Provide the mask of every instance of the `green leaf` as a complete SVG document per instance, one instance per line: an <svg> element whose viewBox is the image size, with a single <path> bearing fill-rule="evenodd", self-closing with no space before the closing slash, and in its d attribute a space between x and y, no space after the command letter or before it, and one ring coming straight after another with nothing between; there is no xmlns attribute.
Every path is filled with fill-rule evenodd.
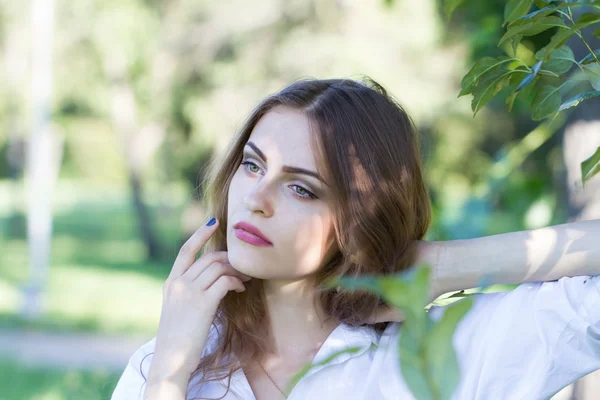
<svg viewBox="0 0 600 400"><path fill-rule="evenodd" d="M387 303L401 309L404 313L406 327L414 337L420 337L427 329L427 314L423 311L428 302L430 268L419 265L413 267L406 273L390 277L385 277L380 279L380 293Z"/></svg>
<svg viewBox="0 0 600 400"><path fill-rule="evenodd" d="M561 104L558 110L559 111L560 111L573 107L577 105L582 101L595 97L600 97L600 91L591 91L587 92L581 93L575 96Z"/></svg>
<svg viewBox="0 0 600 400"><path fill-rule="evenodd" d="M536 5L538 8L542 8L546 6L546 5L550 3L550 1L538 0L533 0Z"/></svg>
<svg viewBox="0 0 600 400"><path fill-rule="evenodd" d="M517 92L521 90L524 87L531 83L539 73L541 67L542 61L540 61L534 65L532 69L532 73L528 74L527 75L520 83L516 89L513 91Z"/></svg>
<svg viewBox="0 0 600 400"><path fill-rule="evenodd" d="M512 108L513 108L514 102L519 93L517 92L516 92L507 96L505 103L507 106L508 112L511 112Z"/></svg>
<svg viewBox="0 0 600 400"><path fill-rule="evenodd" d="M563 45L569 38L580 30L588 26L596 23L600 21L600 14L590 13L585 13L576 22L575 24L559 31L553 36L548 45L539 50L535 55L538 60L544 58L555 49Z"/></svg>
<svg viewBox="0 0 600 400"><path fill-rule="evenodd" d="M409 334L404 329L399 336L399 355L400 369L404 380L415 398L421 400L437 400L429 384L426 376L427 372L426 367L425 360L421 352L421 346L419 342L424 339L422 337L416 338Z"/></svg>
<svg viewBox="0 0 600 400"><path fill-rule="evenodd" d="M369 275L353 277L345 276L340 277L326 281L323 285L326 288L333 288L339 285L350 290L366 290L382 297L388 304L400 309L403 311L406 322L410 322L409 327L414 330L415 334L419 334L426 329L426 325L424 309L428 302L429 290L429 280L430 268L423 263L421 263L404 272L393 275L384 276L380 275Z"/></svg>
<svg viewBox="0 0 600 400"><path fill-rule="evenodd" d="M558 86L548 85L544 85L538 92L534 98L532 104L532 118L537 121L549 117L558 111L561 103L560 89L563 85Z"/></svg>
<svg viewBox="0 0 600 400"><path fill-rule="evenodd" d="M573 29L569 29L567 30L562 30L558 32L553 36L548 44L540 50L536 52L535 57L539 60L545 58L547 54L551 53L553 51L557 48L564 45L564 44L570 37L577 32Z"/></svg>
<svg viewBox="0 0 600 400"><path fill-rule="evenodd" d="M544 70L550 71L558 75L568 72L571 68L573 64L576 64L572 50L567 46L563 46L551 52L547 61L543 65Z"/></svg>
<svg viewBox="0 0 600 400"><path fill-rule="evenodd" d="M592 53L590 53L583 58L579 61L579 64L585 64L593 62L596 62L596 58L600 59L600 49L599 49L597 50L596 50Z"/></svg>
<svg viewBox="0 0 600 400"><path fill-rule="evenodd" d="M445 0L444 3L444 7L446 15L448 22L451 18L451 16L456 8L465 1L463 0Z"/></svg>
<svg viewBox="0 0 600 400"><path fill-rule="evenodd" d="M595 153L581 164L582 180L584 184L592 178L592 177L600 172L600 148L599 146Z"/></svg>
<svg viewBox="0 0 600 400"><path fill-rule="evenodd" d="M325 282L323 286L326 288L334 288L339 285L351 290L361 289L370 290L370 291L380 295L381 293L381 288L379 284L381 277L369 275L370 276L362 276L356 277L344 276L329 280Z"/></svg>
<svg viewBox="0 0 600 400"><path fill-rule="evenodd" d="M384 298L387 303L399 308L405 309L411 313L411 315L420 312L419 306L415 307L417 302L411 300L412 295L419 289L411 286L410 283L398 276L396 277L384 277L379 279L379 293Z"/></svg>
<svg viewBox="0 0 600 400"><path fill-rule="evenodd" d="M580 24L583 26L587 26L591 25L600 21L600 14L594 13L583 13L577 20L575 25ZM581 28L576 28L579 29Z"/></svg>
<svg viewBox="0 0 600 400"><path fill-rule="evenodd" d="M600 91L600 64L594 63L589 64L581 66L585 71L586 76L589 81L594 89Z"/></svg>
<svg viewBox="0 0 600 400"><path fill-rule="evenodd" d="M485 74L495 69L500 67L504 64L515 60L517 59L505 56L502 56L497 58L489 57L484 57L477 61L468 73L462 78L461 85L462 89L458 96L459 97L471 93L473 88L479 79Z"/></svg>
<svg viewBox="0 0 600 400"><path fill-rule="evenodd" d="M439 394L441 400L447 400L451 398L459 382L460 372L452 339L458 324L471 308L473 303L473 298L469 297L452 304L445 309L443 316L435 325L427 337L423 345L431 378L435 385Z"/></svg>
<svg viewBox="0 0 600 400"><path fill-rule="evenodd" d="M554 16L546 16L535 21L531 21L523 24L511 27L508 30L498 43L499 47L507 40L517 35L530 36L540 33L555 27L568 29L568 27L561 18Z"/></svg>
<svg viewBox="0 0 600 400"><path fill-rule="evenodd" d="M417 302L422 304L421 311L427 303L428 298L429 294L429 289L431 270L429 267L420 265L413 268L410 275L408 277L411 289L412 289L414 297L412 298L412 302Z"/></svg>
<svg viewBox="0 0 600 400"><path fill-rule="evenodd" d="M522 73L522 70L513 70L495 69L485 74L479 81L473 91L473 99L471 105L475 116L479 110L485 106L505 85L509 76L515 73Z"/></svg>
<svg viewBox="0 0 600 400"><path fill-rule="evenodd" d="M555 5L549 5L545 7L538 6L540 9L532 12L521 17L516 19L511 25L519 25L535 19L543 17L553 13L559 8Z"/></svg>
<svg viewBox="0 0 600 400"><path fill-rule="evenodd" d="M504 12L504 25L513 21L516 19L526 15L530 8L532 4L531 0L510 0L505 7Z"/></svg>
<svg viewBox="0 0 600 400"><path fill-rule="evenodd" d="M600 38L600 28L597 28L593 33L593 35L599 38Z"/></svg>
<svg viewBox="0 0 600 400"><path fill-rule="evenodd" d="M550 4L550 2L546 2L547 6L538 6L540 9L532 12L517 19L510 24L510 26L514 26L519 25L525 23L529 20L533 20L538 19L544 16L550 15L558 10L566 8L572 8L582 6L596 6L600 5L600 1L595 0L588 4L583 1L571 2L567 2L556 4L559 2L554 2L555 4Z"/></svg>
<svg viewBox="0 0 600 400"><path fill-rule="evenodd" d="M519 35L515 35L511 40L512 40L511 46L512 50L512 54L515 58L517 54L517 48L523 37L523 35L517 34Z"/></svg>

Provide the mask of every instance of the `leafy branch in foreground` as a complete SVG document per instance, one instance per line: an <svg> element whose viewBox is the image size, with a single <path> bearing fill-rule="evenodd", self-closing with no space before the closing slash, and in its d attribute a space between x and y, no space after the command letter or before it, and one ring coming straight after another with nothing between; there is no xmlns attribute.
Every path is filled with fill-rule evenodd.
<svg viewBox="0 0 600 400"><path fill-rule="evenodd" d="M584 28L600 25L600 0L559 1L555 0L509 0L505 6L504 21L506 32L497 45L512 54L495 57L484 57L476 61L470 71L463 77L459 97L469 94L473 96L471 105L474 115L500 93L506 93L506 105L510 112L518 96L531 110L532 119L538 121L548 118L555 119L559 112L575 107L583 101L600 96L600 49L592 49L581 32ZM551 29L556 30L548 43L536 52L534 60L524 60L518 57L517 49L523 38L536 35ZM595 154L581 164L583 184L600 172L599 147ZM572 36L577 36L590 52L580 60L576 60L572 50L566 43ZM445 0L446 16L449 20L454 10L465 0ZM577 18L573 17L572 9L585 6L585 12ZM600 38L600 27L593 31L593 35ZM532 7L538 8L531 11Z"/></svg>
<svg viewBox="0 0 600 400"><path fill-rule="evenodd" d="M365 290L376 294L383 298L388 305L399 308L405 316L398 339L400 369L404 379L417 400L445 400L450 399L459 382L460 372L452 340L453 335L459 322L472 306L470 294L462 293L456 296L457 301L445 307L445 311L439 320L434 321L427 311L430 280L430 267L421 263L409 271L390 276L376 276L342 277L328 281L323 286L330 289L340 285L346 290ZM334 358L345 352L357 352L358 348L350 348L334 354L322 362L314 365L309 364L296 375L288 387L288 391L313 367L331 362Z"/></svg>

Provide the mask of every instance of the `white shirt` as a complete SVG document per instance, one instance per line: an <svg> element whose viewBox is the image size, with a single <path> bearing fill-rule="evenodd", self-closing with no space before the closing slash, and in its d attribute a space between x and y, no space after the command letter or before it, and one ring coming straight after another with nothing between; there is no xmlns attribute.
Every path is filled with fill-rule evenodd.
<svg viewBox="0 0 600 400"><path fill-rule="evenodd" d="M547 399L569 384L600 367L600 276L580 276L543 283L526 283L509 292L477 295L472 308L459 323L453 337L453 342L461 371L461 379L453 398L454 400L535 399ZM401 325L393 322L380 336L371 326L353 327L343 324L336 327L323 344L312 362L317 363L333 353L348 347L358 346L362 348L358 353L341 355L328 365L315 368L301 379L290 394L287 400L314 399L343 399L347 400L378 399L410 400L414 399L402 377L399 364L397 343ZM154 351L155 337L138 349L131 357L113 393L111 400L143 400L145 381L140 372L140 363L145 356ZM233 374L230 391L222 400L256 400L242 369L240 369ZM191 380L187 399L221 397L225 392L227 379L203 384L194 390L197 380ZM147 377L153 355L149 355L142 364L143 376ZM444 312L444 307L432 307L432 316L437 319Z"/></svg>

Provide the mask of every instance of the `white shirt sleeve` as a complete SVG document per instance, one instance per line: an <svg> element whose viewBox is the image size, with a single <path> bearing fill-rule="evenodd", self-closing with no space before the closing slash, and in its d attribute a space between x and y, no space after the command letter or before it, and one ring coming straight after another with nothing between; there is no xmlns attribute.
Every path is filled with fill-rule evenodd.
<svg viewBox="0 0 600 400"><path fill-rule="evenodd" d="M114 390L110 400L142 400L144 396L150 368L154 353L156 342L156 336L144 344L130 357L127 365ZM220 325L216 328L211 324L205 347L202 352L201 357L203 357L207 354L214 351L218 343L218 338L222 328ZM194 384L199 381L202 375L198 373L190 383ZM201 389L191 385L197 390ZM190 389L190 385L188 385L188 390Z"/></svg>
<svg viewBox="0 0 600 400"><path fill-rule="evenodd" d="M156 336L149 341L142 345L129 359L128 363L115 388L112 395L111 400L142 400L144 396L148 374L153 356L155 346Z"/></svg>
<svg viewBox="0 0 600 400"><path fill-rule="evenodd" d="M453 340L461 370L461 380L454 399L547 399L569 384L595 370L600 369L600 276L563 277L557 281L542 283L524 283L511 292L477 295L472 308L458 325Z"/></svg>

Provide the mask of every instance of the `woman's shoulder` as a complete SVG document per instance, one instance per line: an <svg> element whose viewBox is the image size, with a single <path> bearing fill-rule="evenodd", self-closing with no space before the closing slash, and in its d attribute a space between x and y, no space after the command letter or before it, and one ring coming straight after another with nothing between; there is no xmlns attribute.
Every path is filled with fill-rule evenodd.
<svg viewBox="0 0 600 400"><path fill-rule="evenodd" d="M473 306L459 322L452 338L461 373L461 381L454 398L547 398L574 381L600 367L600 276L563 277L553 282L524 283L512 291L473 295ZM392 322L381 335L380 345L386 370L400 373L398 358L399 337L402 333L402 324ZM431 319L439 320L452 305L430 308ZM399 379L398 391L404 383Z"/></svg>
<svg viewBox="0 0 600 400"><path fill-rule="evenodd" d="M556 281L524 283L511 291L476 295L473 300L473 306L457 326L453 339L461 371L462 381L459 390L463 397L477 393L482 399L495 393L503 398L546 398L588 373L600 367L600 281L600 276L579 276L575 277L564 277ZM438 314L443 315L444 310L440 310Z"/></svg>
<svg viewBox="0 0 600 400"><path fill-rule="evenodd" d="M143 398L148 374L152 360L156 342L156 337L154 337L144 343L131 355L125 368L111 396L111 400L130 400Z"/></svg>
<svg viewBox="0 0 600 400"><path fill-rule="evenodd" d="M130 357L112 395L111 400L126 400L139 399L143 398L144 391L155 350L157 337L155 336L144 342ZM216 345L220 329L213 324L211 326L205 347L202 353L202 357L210 351L213 351Z"/></svg>
<svg viewBox="0 0 600 400"><path fill-rule="evenodd" d="M147 378L150 367L154 353L156 344L156 335L150 339L144 342L129 358L128 367L134 368L136 373L139 373L143 378Z"/></svg>

